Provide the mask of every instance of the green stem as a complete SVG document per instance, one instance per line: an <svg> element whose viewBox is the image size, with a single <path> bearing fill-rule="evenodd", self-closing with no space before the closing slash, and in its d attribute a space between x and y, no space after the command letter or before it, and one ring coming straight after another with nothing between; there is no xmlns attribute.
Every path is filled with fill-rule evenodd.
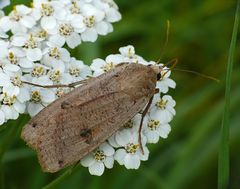
<svg viewBox="0 0 240 189"><path fill-rule="evenodd" d="M55 187L63 181L75 171L78 167L78 165L76 165L72 167L67 170L61 175L48 184L41 189L52 189L57 188Z"/></svg>
<svg viewBox="0 0 240 189"><path fill-rule="evenodd" d="M240 0L237 1L237 6L234 25L231 42L229 52L226 80L225 99L225 103L223 117L222 121L221 136L219 153L218 162L218 189L223 189L227 188L229 181L229 124L230 120L229 119L230 115L229 106L230 108L231 88L232 74L233 68L234 54L235 54L237 38L239 19Z"/></svg>

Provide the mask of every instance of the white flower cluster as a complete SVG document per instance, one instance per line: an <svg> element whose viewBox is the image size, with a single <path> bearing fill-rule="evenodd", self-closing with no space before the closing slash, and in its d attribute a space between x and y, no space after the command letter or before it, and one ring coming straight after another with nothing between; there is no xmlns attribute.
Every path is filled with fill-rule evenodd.
<svg viewBox="0 0 240 189"><path fill-rule="evenodd" d="M139 139L138 137L141 118L142 114L138 114L126 124L124 125L123 129L119 131L93 152L91 153L81 160L81 164L89 169L90 174L99 176L103 174L105 168L112 168L115 160L121 165L124 165L128 169L138 169L141 161L146 161L149 155L149 151L147 147L147 143L157 143L160 138L167 138L171 130L171 128L169 124L175 114L175 108L174 110L175 102L171 96L166 94L170 88L175 88L176 84L173 80L169 78L171 73L168 68L167 68L162 71L161 75L164 77L159 81L158 81L156 86L159 90L159 93L154 96L152 103L146 116L144 117L143 126L141 137L142 144L139 143ZM94 60L90 67L94 71L93 75L96 76L112 69L118 64L123 62L136 63L147 65L152 64L158 64L154 61L148 62L141 57L135 54L134 46L130 46L123 47L119 49L120 53L107 56L105 60L99 59ZM141 151L141 144L144 151Z"/></svg>
<svg viewBox="0 0 240 189"><path fill-rule="evenodd" d="M6 16L0 10L0 120L0 125L11 119L17 119L21 113L28 113L32 117L49 104L71 90L68 88L45 88L36 85L48 85L69 84L73 82L84 80L89 76L97 76L112 69L118 64L123 62L145 64L143 65L158 64L154 61L149 62L135 54L134 46L127 46L119 49L120 54L109 55L105 60L99 59L94 59L90 67L72 57L64 45L74 48L84 41L94 42L99 35L106 35L114 30L111 23L120 21L121 17L117 5L111 0L34 0L31 8L24 5L17 5L11 13ZM115 161L129 169L138 169L141 161L146 161L149 155L149 151L146 145L149 143L157 143L161 137L166 139L171 129L169 123L175 114L174 106L175 102L172 97L166 94L170 88L175 88L175 82L170 77L171 72L166 68L161 72L162 78L157 83L157 87L160 92L155 95L151 106L147 114L144 118L141 136L141 144L139 144L138 132L142 115L139 113L112 137L87 156L80 161L82 165L89 168L90 175L102 175L105 168L112 168ZM8 0L0 1L0 8L10 4ZM27 82L37 84L34 86L27 84ZM144 153L140 150L142 145Z"/></svg>
<svg viewBox="0 0 240 189"><path fill-rule="evenodd" d="M91 69L81 61L71 57L69 51L64 47L65 43L69 48L74 48L84 41L94 42L99 35L106 35L113 30L112 23L120 20L121 18L117 5L111 0L34 0L31 8L24 5L17 5L9 15L5 15L1 9L0 14L0 108L0 125L11 119L17 119L21 113L28 113L32 116L36 115L38 112L56 99L70 90L66 88L61 88L49 89L27 85L23 82L29 82L40 85L67 84L85 79L93 74ZM2 8L10 4L9 0L0 1L0 7Z"/></svg>

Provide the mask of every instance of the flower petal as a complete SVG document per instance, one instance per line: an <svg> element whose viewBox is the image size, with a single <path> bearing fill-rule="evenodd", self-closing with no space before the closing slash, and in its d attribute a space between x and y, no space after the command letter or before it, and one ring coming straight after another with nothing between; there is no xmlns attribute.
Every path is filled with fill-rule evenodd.
<svg viewBox="0 0 240 189"><path fill-rule="evenodd" d="M113 156L110 156L109 158L109 156L105 158L104 162L105 166L109 169L113 168L114 163L114 159Z"/></svg>
<svg viewBox="0 0 240 189"><path fill-rule="evenodd" d="M103 174L105 167L104 169L104 164L101 162L96 162L90 166L89 167L89 171L91 175L101 176Z"/></svg>
<svg viewBox="0 0 240 189"><path fill-rule="evenodd" d="M35 48L33 49L28 49L26 53L27 58L31 61L37 61L41 60L42 56L42 53L40 49L39 48Z"/></svg>
<svg viewBox="0 0 240 189"><path fill-rule="evenodd" d="M94 163L95 162L95 158L94 160L93 156L91 152L90 154L86 156L82 159L81 160L80 162L82 166L87 167L88 167Z"/></svg>
<svg viewBox="0 0 240 189"><path fill-rule="evenodd" d="M127 154L124 158L124 164L127 169L138 169L140 165L140 159L138 155L134 154L135 155L129 154Z"/></svg>

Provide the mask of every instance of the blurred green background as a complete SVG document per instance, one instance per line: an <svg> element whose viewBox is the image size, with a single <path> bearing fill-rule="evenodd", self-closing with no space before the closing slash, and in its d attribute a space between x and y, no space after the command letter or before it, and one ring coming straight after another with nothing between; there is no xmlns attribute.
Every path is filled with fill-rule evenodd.
<svg viewBox="0 0 240 189"><path fill-rule="evenodd" d="M177 114L171 123L172 131L167 140L162 140L156 145L148 145L151 151L149 161L141 163L141 167L138 171L127 170L116 163L112 170L106 170L103 176L99 177L91 176L86 168L79 167L68 177L55 188L62 189L68 188L75 189L79 188L84 189L120 189L124 188L139 189L184 189L188 188L203 189L210 189L217 188L217 173L219 140L224 101L225 80L227 60L233 25L236 1L230 0L184 0L180 1L174 0L116 0L123 17L119 23L114 24L114 32L107 36L99 38L96 43L84 43L71 54L88 63L93 59L99 57L103 58L109 54L118 52L119 47L130 44L134 45L138 54L149 60L158 60L162 52L166 35L166 21L170 19L171 27L168 46L161 61L166 62L173 58L179 58L178 68L193 70L213 76L221 80L220 84L185 72L172 71L172 78L177 82L177 89L170 92L177 103L176 109ZM0 188L15 189L38 189L47 184L62 173L51 174L43 173L37 161L36 154L26 146L19 136L22 126L28 118L23 115L18 124L11 122L0 128L0 157L3 156L0 167ZM240 85L239 54L240 50L238 46L234 70L231 103L230 169L230 189L240 189ZM30 1L11 1L15 4L21 3L30 4ZM11 7L5 8L8 12Z"/></svg>

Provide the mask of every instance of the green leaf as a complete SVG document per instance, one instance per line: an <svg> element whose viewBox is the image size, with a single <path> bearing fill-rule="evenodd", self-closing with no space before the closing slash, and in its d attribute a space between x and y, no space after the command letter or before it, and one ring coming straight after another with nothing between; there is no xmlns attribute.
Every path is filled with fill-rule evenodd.
<svg viewBox="0 0 240 189"><path fill-rule="evenodd" d="M229 183L229 131L230 125L229 127L230 119L230 114L229 107L230 109L231 90L231 86L233 67L234 57L236 48L237 38L239 19L239 11L240 1L238 1L237 4L234 26L233 30L231 43L230 45L228 61L227 70L226 80L225 97L225 103L223 117L222 121L221 136L219 153L218 160L218 187L219 189L223 189L227 187Z"/></svg>

